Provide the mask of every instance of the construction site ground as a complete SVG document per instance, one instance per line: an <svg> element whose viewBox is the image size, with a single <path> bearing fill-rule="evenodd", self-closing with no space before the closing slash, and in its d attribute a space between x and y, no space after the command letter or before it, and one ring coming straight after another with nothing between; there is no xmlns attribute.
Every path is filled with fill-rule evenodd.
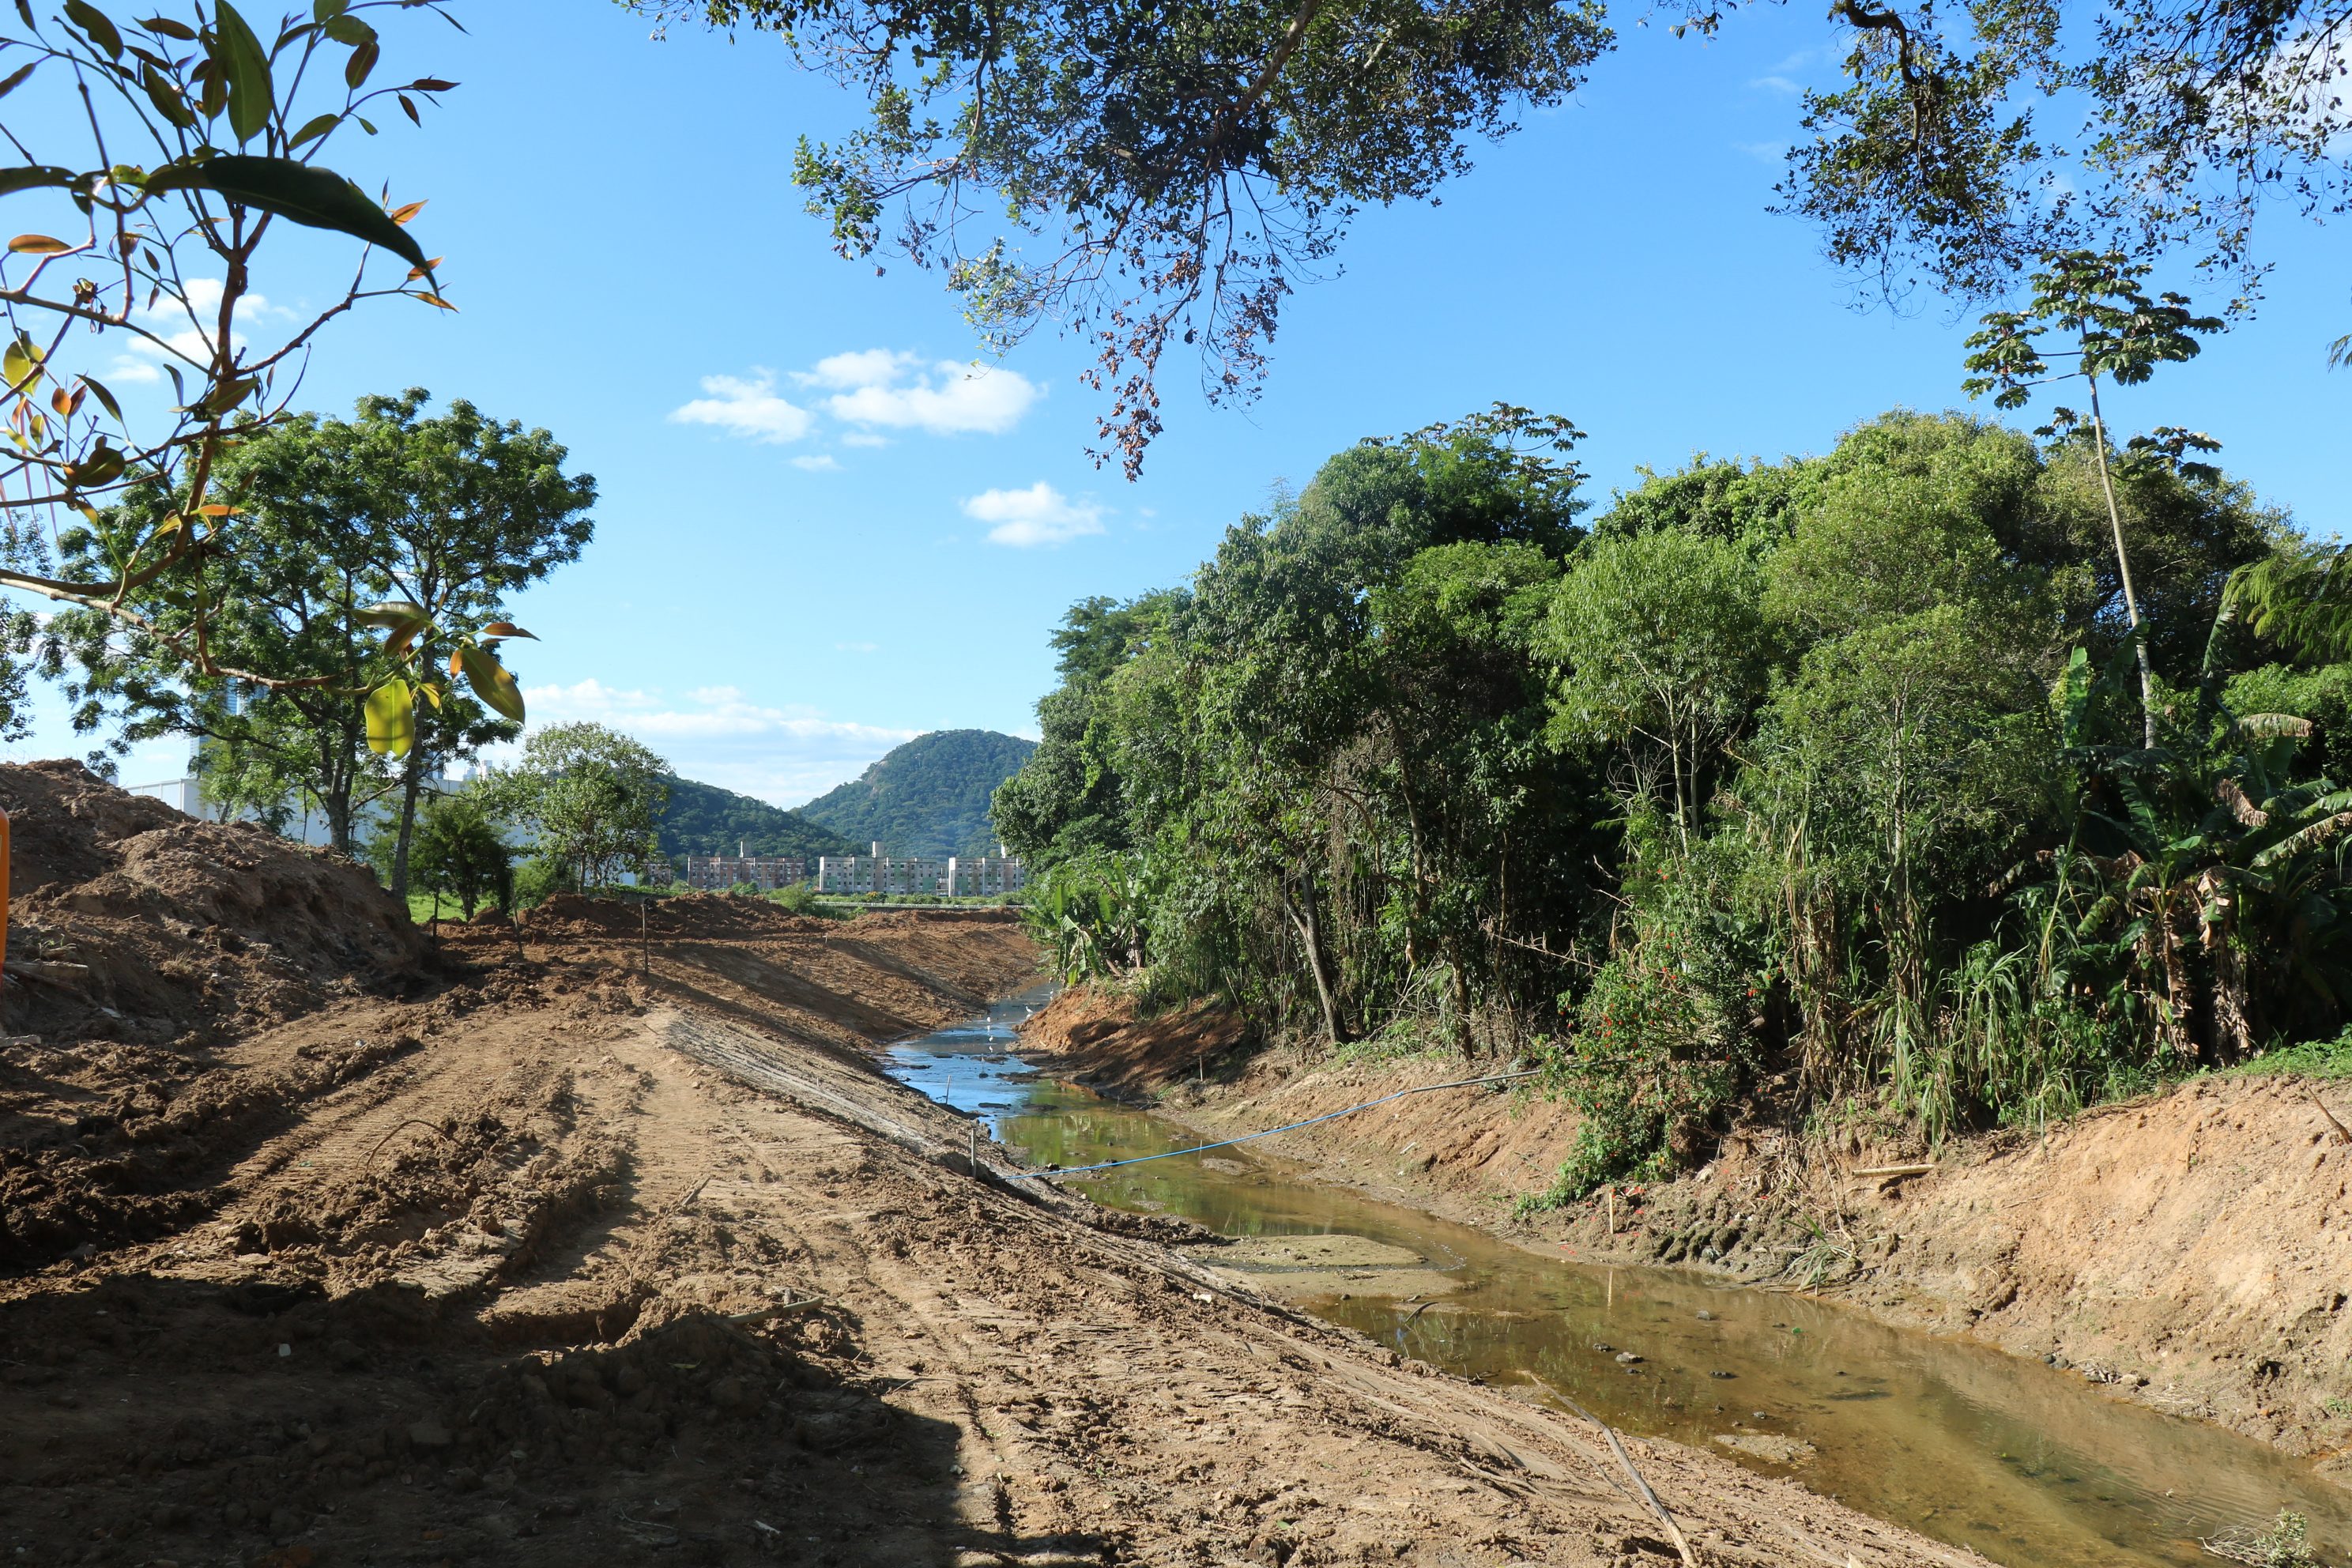
<svg viewBox="0 0 2352 1568"><path fill-rule="evenodd" d="M878 1073L874 1045L956 1019L1034 975L1032 950L1008 914L916 911L824 921L724 894L634 906L561 898L525 917L415 932L361 868L246 827L198 823L107 787L69 763L0 768L0 802L16 825L16 894L0 1110L0 1552L14 1563L208 1565L745 1563L1660 1564L1692 1557L1707 1564L1953 1564L1961 1556L1709 1455L1630 1439L1622 1463L1592 1426L1441 1373L1307 1320L1161 1245L1163 1228L968 1162L969 1124Z"/></svg>

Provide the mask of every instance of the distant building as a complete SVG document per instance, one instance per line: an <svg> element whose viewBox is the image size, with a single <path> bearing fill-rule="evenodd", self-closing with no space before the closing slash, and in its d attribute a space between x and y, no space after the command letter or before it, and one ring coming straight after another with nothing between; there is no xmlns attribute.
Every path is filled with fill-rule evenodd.
<svg viewBox="0 0 2352 1568"><path fill-rule="evenodd" d="M688 855L686 880L690 888L702 890L724 890L747 883L765 892L798 884L806 879L806 863L801 857L750 856L740 853L736 857Z"/></svg>
<svg viewBox="0 0 2352 1568"><path fill-rule="evenodd" d="M947 863L947 890L956 896L994 896L1018 891L1025 887L1025 867L1022 861L1001 855L991 857L950 857Z"/></svg>
<svg viewBox="0 0 2352 1568"><path fill-rule="evenodd" d="M935 858L886 856L877 843L870 855L820 857L814 883L818 893L852 894L977 896L1014 891L1025 885L1025 871L1019 861L999 857Z"/></svg>

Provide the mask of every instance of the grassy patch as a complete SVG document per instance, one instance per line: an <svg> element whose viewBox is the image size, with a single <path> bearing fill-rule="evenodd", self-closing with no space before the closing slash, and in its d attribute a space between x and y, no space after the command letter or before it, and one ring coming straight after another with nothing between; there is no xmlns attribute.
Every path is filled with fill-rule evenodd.
<svg viewBox="0 0 2352 1568"><path fill-rule="evenodd" d="M2352 1079L2352 1026L2332 1039L2306 1041L2268 1051L2223 1070L2228 1075L2243 1076L2284 1073L2328 1079Z"/></svg>

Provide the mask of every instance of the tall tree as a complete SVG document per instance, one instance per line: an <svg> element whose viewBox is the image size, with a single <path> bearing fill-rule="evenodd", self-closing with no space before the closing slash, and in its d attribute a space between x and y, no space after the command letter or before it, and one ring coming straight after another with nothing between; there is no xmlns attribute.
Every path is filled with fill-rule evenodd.
<svg viewBox="0 0 2352 1568"><path fill-rule="evenodd" d="M531 831L539 855L583 889L608 885L624 872L637 872L660 863L657 827L667 798L669 766L662 758L631 738L591 722L553 726L529 736L518 764L491 773L484 797L485 806Z"/></svg>
<svg viewBox="0 0 2352 1568"><path fill-rule="evenodd" d="M422 390L396 396L363 398L352 421L300 415L258 429L222 459L213 485L234 499L239 515L218 552L134 602L144 620L126 633L108 613L76 609L58 620L79 662L77 725L86 730L119 717L121 745L177 731L201 738L200 758L222 768L220 800L258 807L273 790L297 790L320 803L333 847L352 850L359 807L386 785L384 757L400 762L394 839L404 845L425 777L515 731L523 712L519 689L493 651L503 638L529 635L504 619L504 596L577 556L592 533L593 479L562 472L565 449L546 432L488 419L463 400L428 418ZM185 499L146 485L61 541L69 563L96 559L169 516ZM289 678L273 686L185 674L175 640L194 617L190 600L204 605L201 637L236 668L272 668ZM451 679L411 683L405 670L420 650ZM405 854L392 859L394 890L405 895Z"/></svg>
<svg viewBox="0 0 2352 1568"><path fill-rule="evenodd" d="M456 400L437 417L424 415L430 395L414 387L399 395L362 398L356 420L329 422L317 427L327 466L337 480L329 525L351 526L364 542L372 582L388 606L408 606L406 622L420 627L412 644L427 666L464 677L478 702L452 686L416 711L415 736L404 759L390 879L395 897L406 894L408 846L425 779L493 741L510 739L523 718L523 703L512 677L479 648L453 643L436 628L449 626L481 626L491 649L500 636L529 637L506 619L508 596L577 558L592 536L595 480L562 471L568 451L545 430L487 417L468 401Z"/></svg>

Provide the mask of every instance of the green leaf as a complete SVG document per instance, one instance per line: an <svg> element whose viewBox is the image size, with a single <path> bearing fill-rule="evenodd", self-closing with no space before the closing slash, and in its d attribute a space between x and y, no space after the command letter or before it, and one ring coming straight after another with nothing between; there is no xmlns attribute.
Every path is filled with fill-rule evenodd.
<svg viewBox="0 0 2352 1568"><path fill-rule="evenodd" d="M354 90L362 87L376 63L380 54L380 45L373 37L356 47L345 68L345 78L348 87Z"/></svg>
<svg viewBox="0 0 2352 1568"><path fill-rule="evenodd" d="M304 124L288 142L288 150L291 152L320 137L323 136L340 122L341 116L333 113L321 113Z"/></svg>
<svg viewBox="0 0 2352 1568"><path fill-rule="evenodd" d="M396 628L407 623L430 618L424 607L411 601L389 601L362 608L355 612L355 618L366 625L387 628Z"/></svg>
<svg viewBox="0 0 2352 1568"><path fill-rule="evenodd" d="M182 41L194 41L198 36L197 32L184 24L170 18L158 16L144 19L140 25L152 34Z"/></svg>
<svg viewBox="0 0 2352 1568"><path fill-rule="evenodd" d="M11 73L4 79L0 79L0 97L5 97L26 80L43 61L39 59L35 59Z"/></svg>
<svg viewBox="0 0 2352 1568"><path fill-rule="evenodd" d="M152 174L145 182L148 192L183 188L209 189L239 205L280 216L299 224L340 231L388 249L431 275L424 249L374 201L342 175L286 158L223 153L202 161L170 163Z"/></svg>
<svg viewBox="0 0 2352 1568"><path fill-rule="evenodd" d="M415 738L414 697L407 681L394 679L368 694L364 703L369 749L379 754L404 756L409 752Z"/></svg>
<svg viewBox="0 0 2352 1568"><path fill-rule="evenodd" d="M349 0L314 0L312 10L314 21L324 23L342 15L348 8Z"/></svg>
<svg viewBox="0 0 2352 1568"><path fill-rule="evenodd" d="M189 129L196 123L196 119L179 89L151 64L142 63L141 82L152 103L169 123L179 129Z"/></svg>
<svg viewBox="0 0 2352 1568"><path fill-rule="evenodd" d="M0 168L0 196L34 188L66 188L72 184L76 177L72 171L54 166L36 165L16 167Z"/></svg>
<svg viewBox="0 0 2352 1568"><path fill-rule="evenodd" d="M123 40L112 21L86 0L65 0L64 10L66 16L110 58L120 58L124 49Z"/></svg>
<svg viewBox="0 0 2352 1568"><path fill-rule="evenodd" d="M77 488L100 487L112 483L122 476L127 465L124 454L112 447L101 444L81 463L68 466L65 471L68 484Z"/></svg>
<svg viewBox="0 0 2352 1568"><path fill-rule="evenodd" d="M521 722L525 716L524 702L518 685L512 676L494 656L480 648L467 647L457 651L468 684L486 705L513 721Z"/></svg>
<svg viewBox="0 0 2352 1568"><path fill-rule="evenodd" d="M78 377L119 424L122 421L123 416L117 399L106 386L92 377L83 375Z"/></svg>
<svg viewBox="0 0 2352 1568"><path fill-rule="evenodd" d="M356 47L377 39L376 31L367 23L355 16L339 16L324 22L324 31L329 37L348 47Z"/></svg>
<svg viewBox="0 0 2352 1568"><path fill-rule="evenodd" d="M0 355L0 375L5 375L6 389L12 393L26 388L37 367L37 363L27 351L23 341L19 339L9 342L4 355Z"/></svg>
<svg viewBox="0 0 2352 1568"><path fill-rule="evenodd" d="M225 72L228 85L228 112L231 127L241 143L262 132L275 106L274 87L268 59L259 40L228 0L217 0L215 26L217 48L214 58Z"/></svg>

